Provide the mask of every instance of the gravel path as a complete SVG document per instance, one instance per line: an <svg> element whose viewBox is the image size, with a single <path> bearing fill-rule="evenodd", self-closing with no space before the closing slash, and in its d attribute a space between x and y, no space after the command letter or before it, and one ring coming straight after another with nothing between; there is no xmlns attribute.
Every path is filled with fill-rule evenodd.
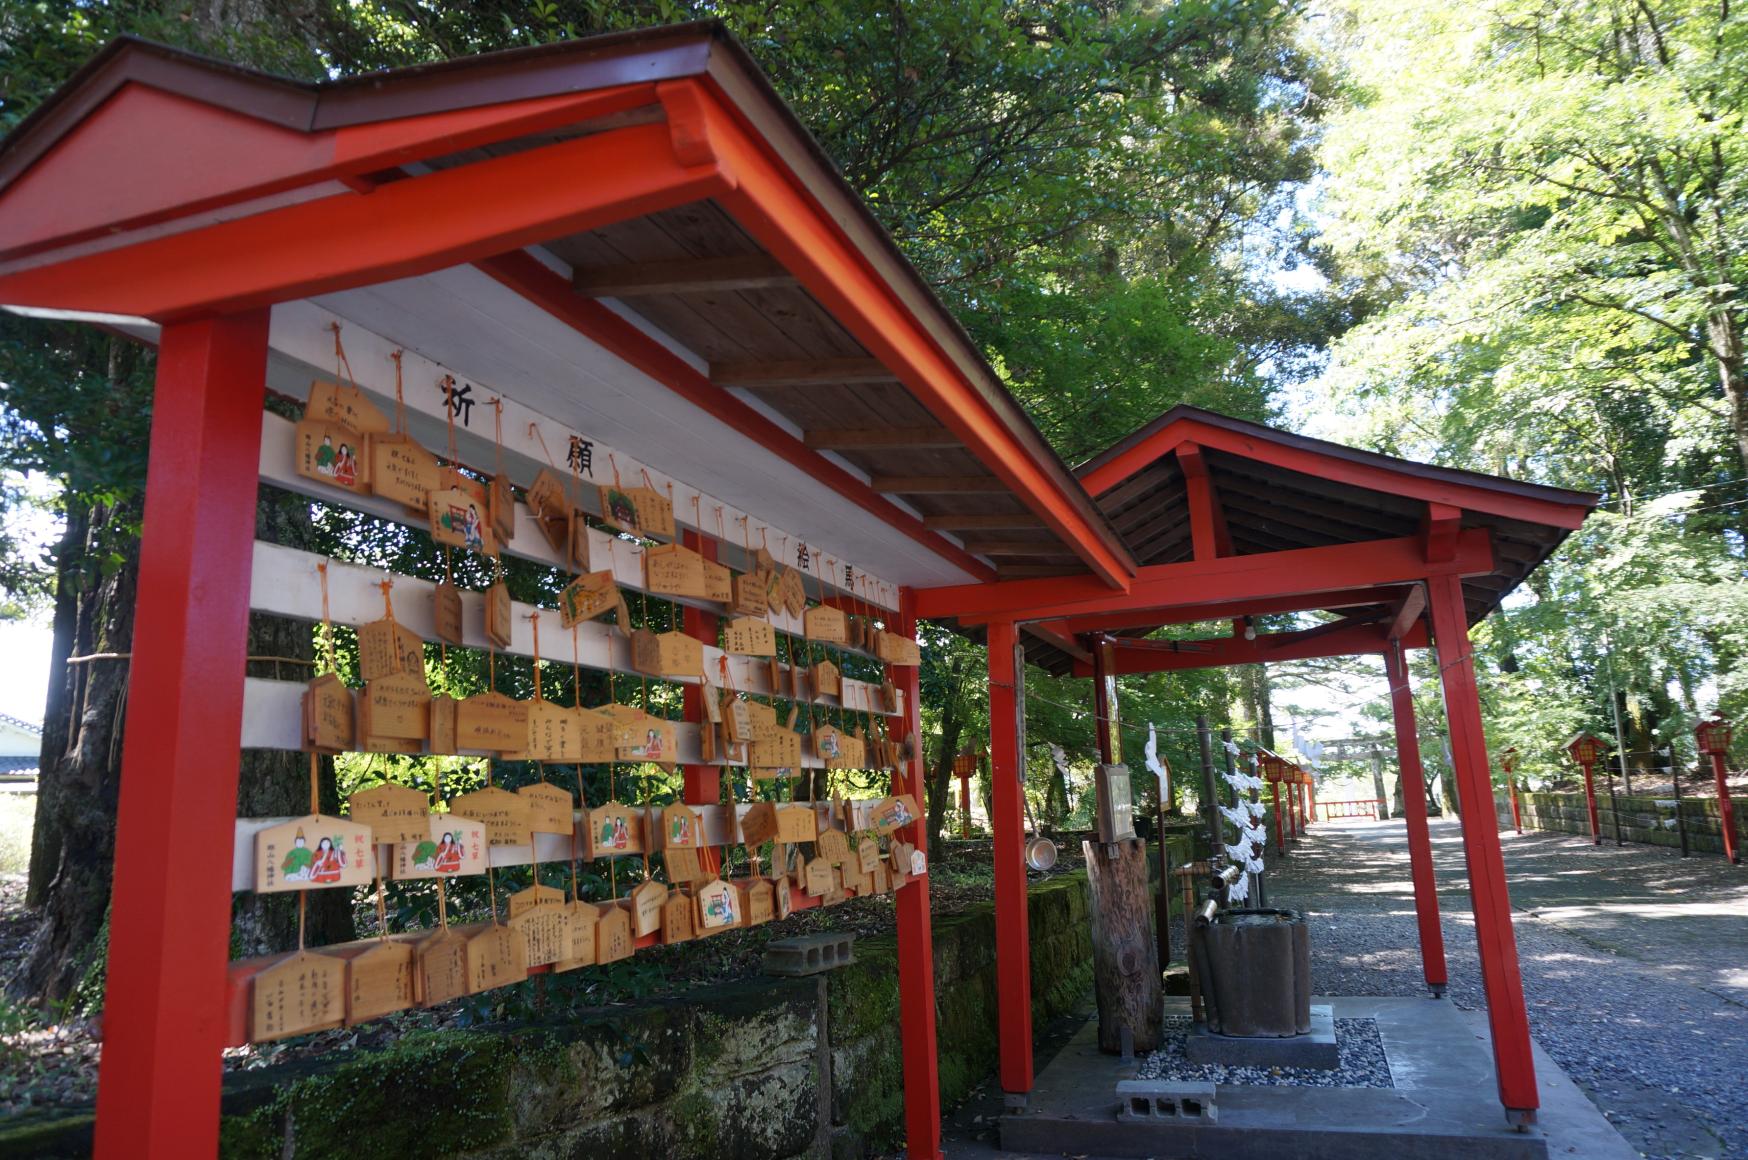
<svg viewBox="0 0 1748 1160"><path fill-rule="evenodd" d="M1731 867L1717 856L1685 860L1653 846L1597 847L1574 835L1511 834L1502 835L1532 1034L1633 1145L1650 1157L1718 1157L1748 1160L1748 868ZM1271 866L1269 903L1304 910L1311 924L1314 993L1336 995L1424 995L1403 824L1356 821L1317 824L1278 870ZM1465 1008L1484 1009L1458 824L1434 819L1432 833L1452 999Z"/></svg>
<svg viewBox="0 0 1748 1160"><path fill-rule="evenodd" d="M1374 1019L1335 1019L1333 1023L1340 1063L1337 1069L1285 1067L1262 1067L1191 1063L1186 1056L1186 1041L1194 1025L1189 1016L1166 1016L1161 1046L1143 1059L1136 1076L1141 1079L1165 1078L1175 1081L1193 1081L1252 1086L1292 1086L1389 1088L1394 1086L1386 1053Z"/></svg>

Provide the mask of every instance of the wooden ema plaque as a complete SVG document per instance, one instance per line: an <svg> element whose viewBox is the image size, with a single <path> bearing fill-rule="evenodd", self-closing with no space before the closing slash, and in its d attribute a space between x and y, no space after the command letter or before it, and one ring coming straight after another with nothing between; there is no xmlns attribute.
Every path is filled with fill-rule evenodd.
<svg viewBox="0 0 1748 1160"><path fill-rule="evenodd" d="M336 423L307 418L297 424L294 433L294 464L297 474L355 494L370 494L370 459L367 436Z"/></svg>
<svg viewBox="0 0 1748 1160"><path fill-rule="evenodd" d="M911 848L908 857L909 867L909 876L913 878L920 878L927 874L928 865L926 852L920 849Z"/></svg>
<svg viewBox="0 0 1748 1160"><path fill-rule="evenodd" d="M370 440L370 470L373 489L378 496L398 502L417 515L428 512L431 493L444 489L443 472L435 456L406 435L379 435Z"/></svg>
<svg viewBox="0 0 1748 1160"><path fill-rule="evenodd" d="M492 692L468 697L459 702L456 709L456 744L464 750L480 750L494 753L515 752L527 743L527 703L514 700L500 693Z"/></svg>
<svg viewBox="0 0 1748 1160"><path fill-rule="evenodd" d="M793 569L785 567L781 571L778 581L778 594L781 598L780 603L792 616L801 616L806 610L806 595L801 575Z"/></svg>
<svg viewBox="0 0 1748 1160"><path fill-rule="evenodd" d="M822 725L812 732L812 745L814 753L823 761L828 768L847 768L844 761L846 735L831 725Z"/></svg>
<svg viewBox="0 0 1748 1160"><path fill-rule="evenodd" d="M644 853L644 845L640 813L616 801L585 811L583 838L583 857L588 860Z"/></svg>
<svg viewBox="0 0 1748 1160"><path fill-rule="evenodd" d="M528 735L525 751L529 759L544 762L574 763L582 759L583 741L581 723L572 709L541 700L528 703L527 714Z"/></svg>
<svg viewBox="0 0 1748 1160"><path fill-rule="evenodd" d="M702 642L682 632L655 633L645 629L637 629L631 635L633 668L650 675L664 677L701 677L703 672Z"/></svg>
<svg viewBox="0 0 1748 1160"><path fill-rule="evenodd" d="M669 882L675 886L689 885L706 881L714 875L715 871L705 867L699 849L676 847L664 850L663 856Z"/></svg>
<svg viewBox="0 0 1748 1160"><path fill-rule="evenodd" d="M618 751L620 757L629 761L642 761L666 765L671 765L677 761L677 732L673 723L662 719L646 715L637 728L633 745L621 747Z"/></svg>
<svg viewBox="0 0 1748 1160"><path fill-rule="evenodd" d="M880 835L888 835L900 828L916 821L918 814L916 802L913 796L907 794L883 798L870 811L870 824Z"/></svg>
<svg viewBox="0 0 1748 1160"><path fill-rule="evenodd" d="M433 591L433 613L436 638L447 644L459 646L464 645L463 606L459 590L453 583L445 581L437 584Z"/></svg>
<svg viewBox="0 0 1748 1160"><path fill-rule="evenodd" d="M750 744L749 763L755 777L762 778L794 776L801 766L801 749L799 736L785 732L781 732L767 740L756 740Z"/></svg>
<svg viewBox="0 0 1748 1160"><path fill-rule="evenodd" d="M260 830L255 834L254 889L259 893L365 885L373 881L375 870L370 827L341 818L311 814Z"/></svg>
<svg viewBox="0 0 1748 1160"><path fill-rule="evenodd" d="M728 567L706 558L703 563L704 589L703 598L714 603L729 604L733 598L733 588L732 573Z"/></svg>
<svg viewBox="0 0 1748 1160"><path fill-rule="evenodd" d="M263 1042L341 1026L344 1021L347 966L343 959L306 951L297 952L256 974L252 982L250 1036L251 1042Z"/></svg>
<svg viewBox="0 0 1748 1160"><path fill-rule="evenodd" d="M600 486L599 491L603 521L618 529L644 538L674 539L675 529L672 505L666 495L648 487L632 487Z"/></svg>
<svg viewBox="0 0 1748 1160"><path fill-rule="evenodd" d="M392 620L384 618L362 625L357 631L360 674L365 682L404 672L418 675L423 681L425 659L423 642L416 632Z"/></svg>
<svg viewBox="0 0 1748 1160"><path fill-rule="evenodd" d="M758 802L753 804L739 820L741 842L746 846L755 849L776 838L778 830L775 804L770 802Z"/></svg>
<svg viewBox="0 0 1748 1160"><path fill-rule="evenodd" d="M507 586L501 580L490 586L485 595L485 632L488 640L501 649L509 649L513 642L513 603Z"/></svg>
<svg viewBox="0 0 1748 1160"><path fill-rule="evenodd" d="M394 783L384 784L354 793L348 798L348 815L352 822L369 827L373 843L419 842L428 836L430 805L428 796L422 791Z"/></svg>
<svg viewBox="0 0 1748 1160"><path fill-rule="evenodd" d="M571 710L579 736L577 763L606 763L615 760L620 726L614 718L607 714L584 707L578 707Z"/></svg>
<svg viewBox="0 0 1748 1160"><path fill-rule="evenodd" d="M743 909L740 892L718 877L697 888L695 896L696 912L696 929L701 932L708 933L743 925Z"/></svg>
<svg viewBox="0 0 1748 1160"><path fill-rule="evenodd" d="M512 915L505 925L522 942L524 969L556 963L568 956L571 950L570 922L571 918L569 906L560 900L551 903L526 908L519 914Z"/></svg>
<svg viewBox="0 0 1748 1160"><path fill-rule="evenodd" d="M855 845L857 866L861 873L868 874L873 874L881 863L880 854L877 842L873 838L863 837Z"/></svg>
<svg viewBox="0 0 1748 1160"><path fill-rule="evenodd" d="M852 863L839 868L843 888L850 896L863 896L873 893L873 875L863 873Z"/></svg>
<svg viewBox="0 0 1748 1160"><path fill-rule="evenodd" d="M746 616L731 620L724 631L724 650L730 654L769 657L775 656L777 651L775 630L768 620L761 617Z"/></svg>
<svg viewBox="0 0 1748 1160"><path fill-rule="evenodd" d="M768 577L762 574L744 574L733 578L730 606L732 612L738 615L764 618L769 612L768 591Z"/></svg>
<svg viewBox="0 0 1748 1160"><path fill-rule="evenodd" d="M707 595L704 560L700 554L679 544L666 544L646 550L643 554L646 587L650 593L704 599Z"/></svg>
<svg viewBox="0 0 1748 1160"><path fill-rule="evenodd" d="M553 963L554 972L560 972L595 964L597 960L598 927L602 913L601 908L582 901L574 901L565 905L568 915L568 941L565 954Z"/></svg>
<svg viewBox="0 0 1748 1160"><path fill-rule="evenodd" d="M456 796L450 803L452 811L461 816L476 820L485 826L488 846L513 846L528 843L530 831L530 811L527 799L496 786L488 786L479 790Z"/></svg>
<svg viewBox="0 0 1748 1160"><path fill-rule="evenodd" d="M503 924L489 923L467 933L465 957L468 987L475 993L526 979L528 967L523 939L516 931Z"/></svg>
<svg viewBox="0 0 1748 1160"><path fill-rule="evenodd" d="M788 918L793 911L794 893L794 884L787 875L775 877L772 881L774 910L775 918L780 921Z"/></svg>
<svg viewBox="0 0 1748 1160"><path fill-rule="evenodd" d="M487 830L482 822L452 813L432 813L427 816L426 836L417 842L397 843L393 850L392 877L398 880L413 880L483 874L487 867Z"/></svg>
<svg viewBox="0 0 1748 1160"><path fill-rule="evenodd" d="M831 893L839 885L837 871L823 858L816 857L806 862L801 886L808 896L822 898Z"/></svg>
<svg viewBox="0 0 1748 1160"><path fill-rule="evenodd" d="M354 743L355 729L353 692L335 675L330 673L317 677L309 683L303 695L304 746L314 752L332 754L346 751Z"/></svg>
<svg viewBox="0 0 1748 1160"><path fill-rule="evenodd" d="M368 737L386 737L399 740L423 742L429 735L429 708L430 694L422 673L403 672L374 679L368 682L361 696L362 732Z"/></svg>
<svg viewBox="0 0 1748 1160"><path fill-rule="evenodd" d="M920 665L920 651L916 640L888 631L883 631L878 634L877 653L880 659L889 664L903 667Z"/></svg>
<svg viewBox="0 0 1748 1160"><path fill-rule="evenodd" d="M679 891L668 893L661 906L660 919L661 941L669 945L692 940L697 937L694 899Z"/></svg>
<svg viewBox="0 0 1748 1160"><path fill-rule="evenodd" d="M348 955L345 994L345 1024L350 1026L412 1007L416 1001L416 968L413 944L399 939L378 939Z"/></svg>
<svg viewBox="0 0 1748 1160"><path fill-rule="evenodd" d="M573 800L570 791L551 783L541 782L520 787L514 792L528 804L529 828L533 833L568 834L574 831Z"/></svg>
<svg viewBox="0 0 1748 1160"><path fill-rule="evenodd" d="M434 695L430 700L428 708L430 728L425 751L434 755L455 755L459 753L457 741L457 721L459 701L446 695Z"/></svg>
<svg viewBox="0 0 1748 1160"><path fill-rule="evenodd" d="M669 894L668 888L658 881L650 879L641 883L630 892L629 899L633 922L633 932L638 938L653 933L662 927L663 909Z"/></svg>
<svg viewBox="0 0 1748 1160"><path fill-rule="evenodd" d="M683 802L674 802L660 810L660 845L663 850L686 849L699 849L704 843L703 838L702 819L698 813Z"/></svg>
<svg viewBox="0 0 1748 1160"><path fill-rule="evenodd" d="M490 513L480 506L475 496L461 486L432 490L427 501L428 528L432 541L495 558L498 553L496 538L490 523Z"/></svg>
<svg viewBox="0 0 1748 1160"><path fill-rule="evenodd" d="M881 894L890 893L893 888L892 878L885 859L878 859L872 872L874 883L874 891Z"/></svg>
<svg viewBox="0 0 1748 1160"><path fill-rule="evenodd" d="M429 1007L470 994L467 956L468 938L458 929L437 929L414 945L419 1006Z"/></svg>
<svg viewBox="0 0 1748 1160"><path fill-rule="evenodd" d="M621 598L612 571L587 572L577 577L559 594L558 605L561 622L566 629L582 622L594 619L616 609Z"/></svg>
<svg viewBox="0 0 1748 1160"><path fill-rule="evenodd" d="M805 610L804 618L804 634L810 640L834 644L848 644L846 617L841 610L825 605L818 605Z"/></svg>
<svg viewBox="0 0 1748 1160"><path fill-rule="evenodd" d="M508 901L508 915L513 919L536 907L548 907L557 908L567 905L565 891L540 884L535 884L509 895Z"/></svg>
<svg viewBox="0 0 1748 1160"><path fill-rule="evenodd" d="M729 694L719 705L719 712L726 736L729 741L736 744L744 743L752 740L754 735L753 718L753 711L750 704L737 695Z"/></svg>
<svg viewBox="0 0 1748 1160"><path fill-rule="evenodd" d="M775 807L777 827L776 841L789 844L814 842L819 837L818 814L811 805L795 804L782 804Z"/></svg>
<svg viewBox="0 0 1748 1160"><path fill-rule="evenodd" d="M360 388L327 379L317 379L312 381L304 412L304 418L335 423L363 434L386 434L391 427L385 414L370 401Z"/></svg>
<svg viewBox="0 0 1748 1160"><path fill-rule="evenodd" d="M509 477L501 473L492 479L489 490L489 507L491 531L500 545L513 540L515 524L515 507L514 492Z"/></svg>
<svg viewBox="0 0 1748 1160"><path fill-rule="evenodd" d="M586 513L580 510L572 510L568 526L568 546L564 554L570 571L580 573L591 571L591 546Z"/></svg>
<svg viewBox="0 0 1748 1160"><path fill-rule="evenodd" d="M764 703L763 702L742 702L745 706L749 722L748 740L757 742L769 740L782 735L783 731L777 721L775 707Z"/></svg>
<svg viewBox="0 0 1748 1160"><path fill-rule="evenodd" d="M816 853L819 859L835 867L845 866L852 862L853 856L847 835L842 831L831 827L820 832L816 841Z"/></svg>
<svg viewBox="0 0 1748 1160"><path fill-rule="evenodd" d="M572 506L567 496L564 483L550 470L542 469L526 493L526 502L544 537L555 551L562 553L568 552L572 536Z"/></svg>
<svg viewBox="0 0 1748 1160"><path fill-rule="evenodd" d="M749 926L766 924L773 919L775 908L775 892L770 881L762 878L739 880L735 885L740 894L741 909L745 924Z"/></svg>
<svg viewBox="0 0 1748 1160"><path fill-rule="evenodd" d="M822 660L811 667L809 678L810 684L816 696L828 696L842 698L842 682L839 668L829 660Z"/></svg>
<svg viewBox="0 0 1748 1160"><path fill-rule="evenodd" d="M602 907L596 930L596 961L600 964L606 964L631 957L635 950L636 938L633 932L633 920L630 910L625 906L615 904Z"/></svg>

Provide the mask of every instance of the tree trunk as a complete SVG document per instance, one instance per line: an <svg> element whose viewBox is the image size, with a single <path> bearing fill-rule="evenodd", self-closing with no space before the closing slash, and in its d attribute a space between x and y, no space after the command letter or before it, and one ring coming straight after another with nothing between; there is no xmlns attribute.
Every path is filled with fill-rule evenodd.
<svg viewBox="0 0 1748 1160"><path fill-rule="evenodd" d="M1107 846L1091 841L1083 842L1090 896L1095 994L1099 1017L1098 1041L1101 1052L1118 1055L1122 1050L1125 1027L1132 1038L1130 1047L1136 1054L1156 1049L1162 1033L1163 1007L1162 977L1153 925L1154 904L1149 892L1145 844L1138 839L1118 843L1116 858L1106 858Z"/></svg>
<svg viewBox="0 0 1748 1160"><path fill-rule="evenodd" d="M945 853L944 816L952 795L953 771L954 762L966 722L959 713L956 700L948 699L942 709L941 733L934 766L929 770L925 781L929 855L931 860L943 858Z"/></svg>
<svg viewBox="0 0 1748 1160"><path fill-rule="evenodd" d="M57 562L54 661L47 704L27 903L42 911L14 989L23 997L55 1002L69 996L90 965L88 951L103 929L108 909L126 689L130 668L126 658L66 663L68 658L130 651L138 561L137 543L116 531L138 522L137 503L70 511ZM113 550L121 561L99 572L94 562Z"/></svg>
<svg viewBox="0 0 1748 1160"><path fill-rule="evenodd" d="M1707 319L1707 332L1710 348L1718 367L1719 384L1729 409L1731 431L1742 467L1748 473L1748 376L1745 372L1743 344L1737 321L1729 308L1712 310Z"/></svg>

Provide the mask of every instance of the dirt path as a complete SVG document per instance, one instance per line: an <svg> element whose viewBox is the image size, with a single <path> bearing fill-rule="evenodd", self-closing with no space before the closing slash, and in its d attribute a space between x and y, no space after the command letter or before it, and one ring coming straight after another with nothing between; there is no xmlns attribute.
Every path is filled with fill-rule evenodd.
<svg viewBox="0 0 1748 1160"><path fill-rule="evenodd" d="M1629 1140L1651 1157L1748 1157L1748 868L1732 867L1716 856L1687 859L1653 846L1595 847L1582 837L1505 831L1503 843L1532 1032ZM1306 910L1312 923L1314 991L1329 994L1424 994L1403 823L1353 822L1320 823L1271 878L1270 903ZM1454 821L1433 822L1433 843L1453 1002L1483 1008L1459 828Z"/></svg>

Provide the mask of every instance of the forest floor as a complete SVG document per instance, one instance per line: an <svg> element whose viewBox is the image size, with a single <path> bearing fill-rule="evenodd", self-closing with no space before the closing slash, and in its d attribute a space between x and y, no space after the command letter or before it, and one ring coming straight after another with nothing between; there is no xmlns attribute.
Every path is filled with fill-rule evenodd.
<svg viewBox="0 0 1748 1160"><path fill-rule="evenodd" d="M1732 867L1717 855L1685 859L1663 847L1594 845L1580 836L1546 833L1514 834L1507 828L1502 840L1532 1034L1632 1145L1651 1157L1748 1159L1748 1085L1741 1080L1748 1042L1748 868ZM1304 910L1311 925L1314 993L1335 995L1424 995L1404 830L1400 822L1351 821L1316 824L1269 880L1270 904ZM1464 1008L1484 1009L1460 831L1456 821L1436 819L1432 833L1452 1000Z"/></svg>

